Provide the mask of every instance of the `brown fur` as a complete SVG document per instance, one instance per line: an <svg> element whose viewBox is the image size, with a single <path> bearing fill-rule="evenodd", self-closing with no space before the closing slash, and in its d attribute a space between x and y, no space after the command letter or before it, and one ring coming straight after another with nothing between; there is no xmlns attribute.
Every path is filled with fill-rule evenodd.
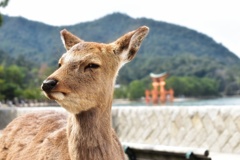
<svg viewBox="0 0 240 160"><path fill-rule="evenodd" d="M57 80L57 84L50 90L43 89L47 97L56 101L69 112L69 116L56 112L52 111L28 114L24 116L14 119L4 130L0 139L0 160L36 160L40 159L59 160L124 160L124 155L121 145L116 135L111 126L111 110L114 87L115 79L120 68L126 63L134 58L139 48L142 41L148 32L148 28L144 26L134 31L128 33L118 39L114 42L109 44L104 44L92 42L85 42L66 30L61 32L63 42L67 51L59 60L60 67L44 81L43 86L46 81L51 80Z"/></svg>

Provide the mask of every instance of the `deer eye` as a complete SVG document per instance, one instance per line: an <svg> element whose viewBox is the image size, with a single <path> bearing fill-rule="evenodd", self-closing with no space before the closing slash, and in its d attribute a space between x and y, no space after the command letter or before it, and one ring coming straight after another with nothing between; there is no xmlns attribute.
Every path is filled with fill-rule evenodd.
<svg viewBox="0 0 240 160"><path fill-rule="evenodd" d="M58 65L58 68L62 67L61 66L60 62Z"/></svg>
<svg viewBox="0 0 240 160"><path fill-rule="evenodd" d="M96 69L100 67L98 64L91 63L87 65L84 69L84 70L91 69Z"/></svg>

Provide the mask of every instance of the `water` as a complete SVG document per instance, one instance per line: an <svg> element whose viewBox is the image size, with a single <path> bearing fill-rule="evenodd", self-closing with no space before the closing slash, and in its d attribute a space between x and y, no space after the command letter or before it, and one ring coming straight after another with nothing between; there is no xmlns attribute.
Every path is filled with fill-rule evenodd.
<svg viewBox="0 0 240 160"><path fill-rule="evenodd" d="M176 102L173 104L180 106L192 106L190 105L197 106L229 106L229 105L233 106L237 105L235 106L240 106L240 97L225 97L223 98L206 99L195 99L184 101Z"/></svg>
<svg viewBox="0 0 240 160"><path fill-rule="evenodd" d="M222 98L202 99L186 99L188 98L174 99L176 100L172 103L167 102L165 105L166 106L237 106L235 107L239 106L240 108L240 97L224 97ZM152 106L152 104L146 104L144 100L140 101L117 101L113 103L113 106Z"/></svg>

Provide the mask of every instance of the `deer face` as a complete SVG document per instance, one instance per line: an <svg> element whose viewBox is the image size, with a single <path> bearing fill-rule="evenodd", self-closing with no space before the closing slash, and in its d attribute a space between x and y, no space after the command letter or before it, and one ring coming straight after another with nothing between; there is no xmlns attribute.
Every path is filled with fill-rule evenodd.
<svg viewBox="0 0 240 160"><path fill-rule="evenodd" d="M105 103L109 96L110 99L113 91L114 79L115 79L119 64L119 59L113 52L110 46L95 43L83 42L74 46L66 53L60 58L59 63L59 68L43 82L42 88L47 96L48 97L55 100L59 103L65 108L74 113L79 112L79 110L86 110L92 107L97 106Z"/></svg>
<svg viewBox="0 0 240 160"><path fill-rule="evenodd" d="M44 81L42 85L42 89L47 97L51 99L56 100L59 104L70 112L76 114L94 107L101 107L101 109L111 104L115 80L117 74L122 65L133 59L140 46L141 42L148 32L148 27L142 27L137 30L124 35L114 42L109 44L103 44L92 42L85 42L64 29L61 33L63 42L67 52L63 54L59 61L59 68Z"/></svg>

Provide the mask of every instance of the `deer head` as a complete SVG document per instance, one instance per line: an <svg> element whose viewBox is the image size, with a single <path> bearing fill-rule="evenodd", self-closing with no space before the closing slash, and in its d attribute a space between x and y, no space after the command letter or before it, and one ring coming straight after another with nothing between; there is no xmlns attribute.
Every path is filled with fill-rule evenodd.
<svg viewBox="0 0 240 160"><path fill-rule="evenodd" d="M66 30L61 30L61 37L66 50L66 51L59 60L59 68L44 81L42 85L42 89L47 97L56 101L63 107L71 113L76 114L90 109L97 106L103 110L111 106L115 80L119 70L124 64L132 60L135 56L140 47L141 43L149 31L148 27L143 26L135 30L124 35L112 43L107 44L92 42L86 42Z"/></svg>

